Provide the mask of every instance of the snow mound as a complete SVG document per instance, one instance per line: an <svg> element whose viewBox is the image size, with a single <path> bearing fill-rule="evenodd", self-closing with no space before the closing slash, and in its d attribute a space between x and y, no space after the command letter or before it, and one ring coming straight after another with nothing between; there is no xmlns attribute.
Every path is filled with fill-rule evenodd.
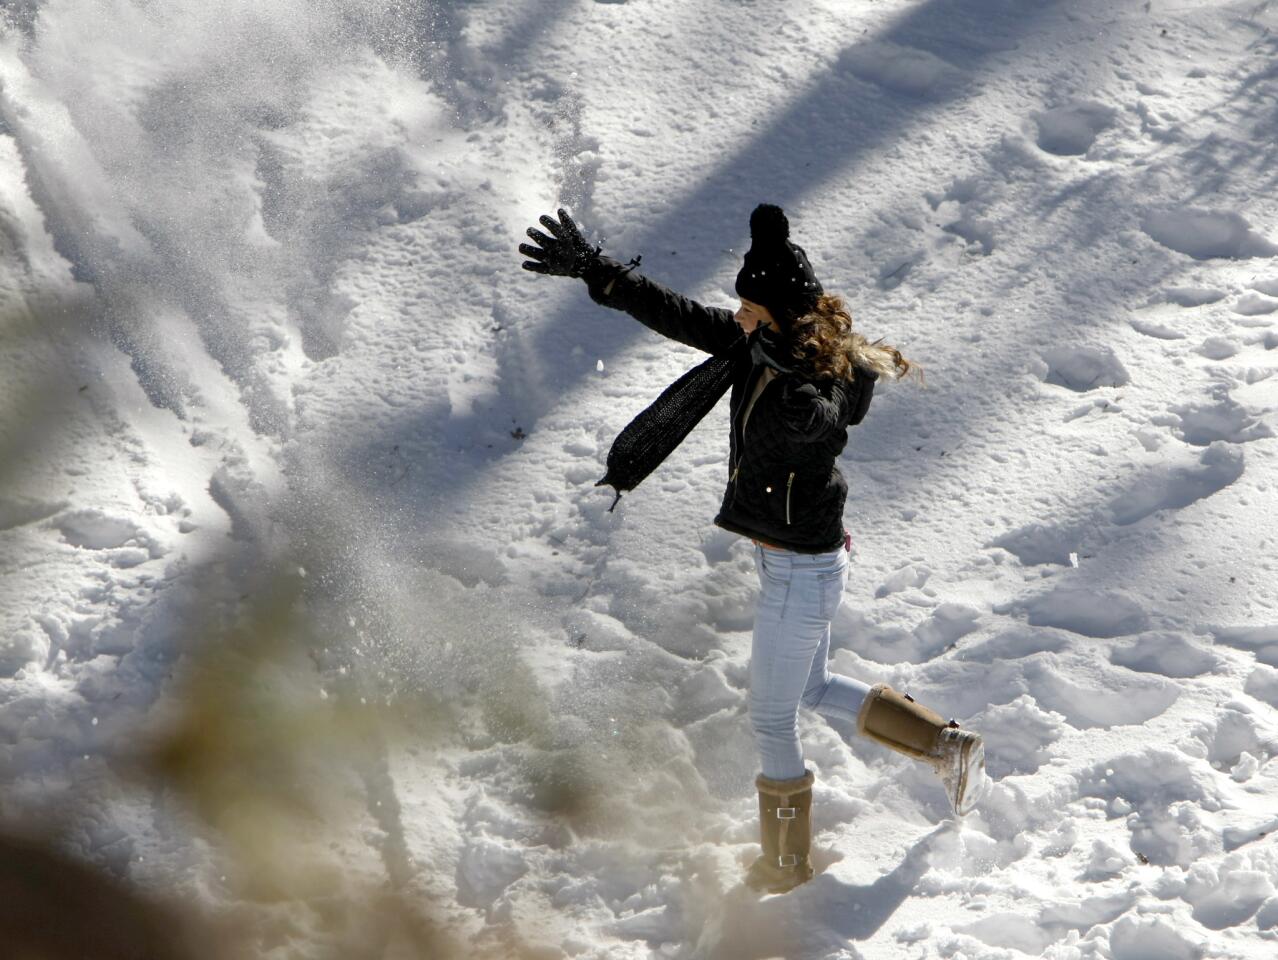
<svg viewBox="0 0 1278 960"><path fill-rule="evenodd" d="M1251 858L1233 854L1217 867L1211 864L1195 864L1191 869L1185 897L1193 906L1192 917L1208 929L1220 930L1241 924L1251 918L1274 893L1274 887L1263 869L1249 869Z"/></svg>
<svg viewBox="0 0 1278 960"><path fill-rule="evenodd" d="M1129 319L1129 323L1133 329L1142 334L1156 339L1169 340L1178 340L1186 338L1184 334L1164 324L1134 319Z"/></svg>
<svg viewBox="0 0 1278 960"><path fill-rule="evenodd" d="M1246 700L1233 699L1217 709L1211 717L1196 724L1192 732L1193 737L1205 748L1206 758L1214 767L1226 769L1250 765L1248 758L1271 755L1278 750L1278 737L1271 733L1265 717L1260 717Z"/></svg>
<svg viewBox="0 0 1278 960"><path fill-rule="evenodd" d="M1278 299L1255 291L1244 294L1236 301L1232 308L1233 312L1245 316L1255 316L1266 315L1278 310Z"/></svg>
<svg viewBox="0 0 1278 960"><path fill-rule="evenodd" d="M1038 128L1037 145L1046 152L1063 156L1086 154L1093 144L1098 134L1110 126L1117 114L1113 108L1091 101L1081 101L1038 113L1034 118Z"/></svg>
<svg viewBox="0 0 1278 960"><path fill-rule="evenodd" d="M1278 625L1270 625L1221 627L1213 631L1217 643L1253 652L1260 663L1278 667Z"/></svg>
<svg viewBox="0 0 1278 960"><path fill-rule="evenodd" d="M1061 713L1044 710L1030 695L1022 694L1010 702L990 707L973 719L972 726L976 729L998 731L997 736L987 746L986 758L988 771L992 777L999 779L1008 775L1034 774L1051 756L1050 746L1061 737L1066 728L1066 719Z"/></svg>
<svg viewBox="0 0 1278 960"><path fill-rule="evenodd" d="M1186 208L1152 211L1146 214L1142 222L1143 231L1161 245L1199 260L1219 258L1238 259L1275 256L1278 252L1278 246L1253 231L1245 218L1234 212Z"/></svg>
<svg viewBox="0 0 1278 960"><path fill-rule="evenodd" d="M1227 359L1237 354L1240 348L1236 342L1226 337L1213 336L1204 339L1195 352L1209 359L1217 361Z"/></svg>
<svg viewBox="0 0 1278 960"><path fill-rule="evenodd" d="M1169 924L1158 918L1143 919L1127 916L1120 919L1113 928L1110 939L1110 949L1113 960L1197 960L1204 955L1202 947L1194 945Z"/></svg>
<svg viewBox="0 0 1278 960"><path fill-rule="evenodd" d="M1258 664L1248 676L1244 689L1245 693L1273 707L1278 708L1278 670L1263 664Z"/></svg>
<svg viewBox="0 0 1278 960"><path fill-rule="evenodd" d="M953 644L963 637L977 629L977 622L980 617L980 611L960 603L949 602L941 604L934 610L929 618L915 628L913 633L923 647L939 651Z"/></svg>
<svg viewBox="0 0 1278 960"><path fill-rule="evenodd" d="M924 587L931 573L930 569L924 564L907 564L890 575L877 589L875 593L876 599L881 599L890 595L912 588Z"/></svg>
<svg viewBox="0 0 1278 960"><path fill-rule="evenodd" d="M1209 287L1187 286L1164 288L1163 294L1166 301L1183 307L1196 307L1210 304L1220 301L1227 295L1225 291Z"/></svg>
<svg viewBox="0 0 1278 960"><path fill-rule="evenodd" d="M1041 355L1047 369L1042 375L1045 382L1065 387L1076 392L1083 392L1099 387L1109 386L1118 387L1131 381L1129 374L1110 348L1087 346L1061 346L1048 349Z"/></svg>

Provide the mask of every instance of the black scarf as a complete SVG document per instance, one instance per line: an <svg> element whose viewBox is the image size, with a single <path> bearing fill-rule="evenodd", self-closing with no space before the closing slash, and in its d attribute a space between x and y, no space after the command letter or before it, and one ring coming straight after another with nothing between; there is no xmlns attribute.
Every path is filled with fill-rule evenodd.
<svg viewBox="0 0 1278 960"><path fill-rule="evenodd" d="M755 364L764 364L784 374L792 372L776 358L785 356L779 336L766 328L760 328L756 334L742 337L727 350L708 359L684 374L664 390L658 398L627 425L613 442L606 461L606 475L594 485L611 485L617 493L609 511L613 510L623 493L634 489L667 457L718 402L731 385L734 368L748 357Z"/></svg>

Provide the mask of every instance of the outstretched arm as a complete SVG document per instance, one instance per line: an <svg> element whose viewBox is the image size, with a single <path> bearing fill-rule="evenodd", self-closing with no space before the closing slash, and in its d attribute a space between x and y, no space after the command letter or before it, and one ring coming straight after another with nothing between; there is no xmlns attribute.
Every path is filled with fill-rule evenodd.
<svg viewBox="0 0 1278 960"><path fill-rule="evenodd" d="M718 354L728 349L744 334L733 318L733 312L725 308L708 307L666 287L609 258L601 258L601 267L597 272L586 277L589 294L595 302L626 312L649 328L667 337L712 354Z"/></svg>
<svg viewBox="0 0 1278 960"><path fill-rule="evenodd" d="M533 272L578 277L586 281L590 295L597 303L627 312L653 330L678 341L713 354L726 350L744 334L734 320L732 310L707 307L635 272L638 260L626 265L600 254L600 249L586 242L571 217L560 208L558 221L544 215L539 220L551 236L531 227L526 234L540 245L520 244L519 251L529 258L522 266Z"/></svg>

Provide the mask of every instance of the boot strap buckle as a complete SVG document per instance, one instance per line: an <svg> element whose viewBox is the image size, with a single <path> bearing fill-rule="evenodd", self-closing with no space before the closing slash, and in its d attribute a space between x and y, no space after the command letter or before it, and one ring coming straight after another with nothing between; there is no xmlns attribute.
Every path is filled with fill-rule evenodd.
<svg viewBox="0 0 1278 960"><path fill-rule="evenodd" d="M778 819L785 820L792 820L797 818L797 808L791 807L780 807L776 809L776 815Z"/></svg>
<svg viewBox="0 0 1278 960"><path fill-rule="evenodd" d="M797 866L798 862L798 856L795 854L786 854L778 857L778 865L781 867L790 867Z"/></svg>

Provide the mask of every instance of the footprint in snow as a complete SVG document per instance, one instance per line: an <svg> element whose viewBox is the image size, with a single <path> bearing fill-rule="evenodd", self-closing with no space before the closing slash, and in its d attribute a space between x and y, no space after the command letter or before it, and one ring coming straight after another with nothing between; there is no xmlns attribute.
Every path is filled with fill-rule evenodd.
<svg viewBox="0 0 1278 960"><path fill-rule="evenodd" d="M1038 113L1034 117L1038 129L1037 144L1043 151L1062 156L1084 155L1090 150L1098 135L1112 124L1117 112L1112 108L1093 101L1080 101Z"/></svg>
<svg viewBox="0 0 1278 960"><path fill-rule="evenodd" d="M986 183L977 178L957 178L942 192L927 192L924 196L932 212L932 218L944 233L954 235L965 241L967 252L984 256L993 252L996 242L994 222L981 216L987 207L989 190Z"/></svg>
<svg viewBox="0 0 1278 960"><path fill-rule="evenodd" d="M1207 305L1218 302L1227 296L1226 292L1215 288L1192 286L1164 288L1163 295L1166 302L1188 308Z"/></svg>
<svg viewBox="0 0 1278 960"><path fill-rule="evenodd" d="M1203 649L1184 635L1165 632L1153 632L1140 635L1126 645L1114 647L1110 655L1110 662L1134 671L1181 679L1203 675L1219 668L1224 662L1220 656Z"/></svg>
<svg viewBox="0 0 1278 960"><path fill-rule="evenodd" d="M1258 418L1270 413L1278 411L1278 377L1271 371L1258 370L1250 372L1246 375L1246 383L1233 387L1230 393L1232 399L1243 406L1253 416Z"/></svg>
<svg viewBox="0 0 1278 960"><path fill-rule="evenodd" d="M878 283L881 289L888 290L894 289L904 281L917 262L922 259L923 255L922 251L913 251L907 254L901 254L890 257L879 269Z"/></svg>
<svg viewBox="0 0 1278 960"><path fill-rule="evenodd" d="M48 521L48 525L57 530L65 543L78 548L102 552L103 559L112 566L121 569L134 567L167 554L169 548L131 520L122 517L112 516L95 509L81 509L60 514Z"/></svg>
<svg viewBox="0 0 1278 960"><path fill-rule="evenodd" d="M1235 212L1210 210L1195 208L1172 208L1152 211L1146 214L1142 222L1143 231L1161 245L1199 260L1214 259L1242 259L1278 256L1278 246L1252 230L1248 220Z"/></svg>
<svg viewBox="0 0 1278 960"><path fill-rule="evenodd" d="M1227 860L1212 881L1191 883L1183 897L1192 904L1191 916L1199 923L1212 930L1222 930L1240 925L1251 918L1273 894L1273 886L1263 871L1254 869L1252 864L1232 865Z"/></svg>
<svg viewBox="0 0 1278 960"><path fill-rule="evenodd" d="M989 542L986 546L1001 548L1013 554L1024 566L1035 566L1045 564L1071 565L1071 554L1077 555L1080 545L1088 535L1090 521L1079 520L1074 522L1057 525L1048 523L1034 522L1000 535Z"/></svg>
<svg viewBox="0 0 1278 960"><path fill-rule="evenodd" d="M1212 495L1237 480L1244 472L1244 457L1241 449L1215 442L1203 452L1197 464L1189 467L1161 465L1148 471L1125 492L1110 503L1110 510L1113 522L1120 526L1130 525L1161 510L1180 509Z"/></svg>
<svg viewBox="0 0 1278 960"><path fill-rule="evenodd" d="M149 545L150 539L142 529L127 519L110 516L97 510L83 509L62 514L52 521L53 526L60 532L64 541L73 546L96 550L103 550L135 545Z"/></svg>
<svg viewBox="0 0 1278 960"><path fill-rule="evenodd" d="M1148 619L1141 607L1129 598L1120 594L1099 591L1087 585L1065 585L1016 604L1016 608L1024 612L1030 625L1052 627L1095 638L1110 638L1139 633L1146 627Z"/></svg>
<svg viewBox="0 0 1278 960"><path fill-rule="evenodd" d="M892 92L914 98L927 99L950 92L964 81L965 74L948 62L925 50L884 41L856 43L840 55L839 66L861 80Z"/></svg>
<svg viewBox="0 0 1278 960"><path fill-rule="evenodd" d="M1095 524L1107 520L1118 526L1129 526L1157 512L1183 508L1212 495L1236 481L1244 473L1245 459L1241 449L1230 444L1272 435L1267 425L1254 421L1247 412L1226 397L1216 405L1174 408L1178 418L1177 433L1185 442L1205 448L1196 460L1184 465L1163 463L1148 469L1129 481L1128 488L1095 514L1060 524L1034 522L997 536L986 545L1007 550L1024 565L1069 564L1090 535ZM1087 633L1093 636L1112 636L1116 633ZM1045 625L1062 625L1046 621Z"/></svg>
<svg viewBox="0 0 1278 960"><path fill-rule="evenodd" d="M1230 773L1235 781L1242 782L1251 777L1258 769L1257 759L1278 753L1278 733L1267 719L1260 719L1249 704L1241 699L1235 699L1219 707L1211 718L1198 722L1191 731L1191 738L1202 744L1207 759L1215 769Z"/></svg>
<svg viewBox="0 0 1278 960"><path fill-rule="evenodd" d="M854 650L860 657L885 663L925 663L955 645L957 641L978 629L981 612L962 603L938 603L926 618L911 630L901 626L893 616L885 622L878 622L866 612L858 612L845 608L840 610L834 625L834 642L836 650L844 647Z"/></svg>
<svg viewBox="0 0 1278 960"><path fill-rule="evenodd" d="M1179 420L1173 430L1183 441L1194 446L1206 447L1215 442L1242 443L1272 436L1272 430L1248 408L1234 399L1226 385L1218 384L1211 387L1211 400L1172 407L1170 412Z"/></svg>

